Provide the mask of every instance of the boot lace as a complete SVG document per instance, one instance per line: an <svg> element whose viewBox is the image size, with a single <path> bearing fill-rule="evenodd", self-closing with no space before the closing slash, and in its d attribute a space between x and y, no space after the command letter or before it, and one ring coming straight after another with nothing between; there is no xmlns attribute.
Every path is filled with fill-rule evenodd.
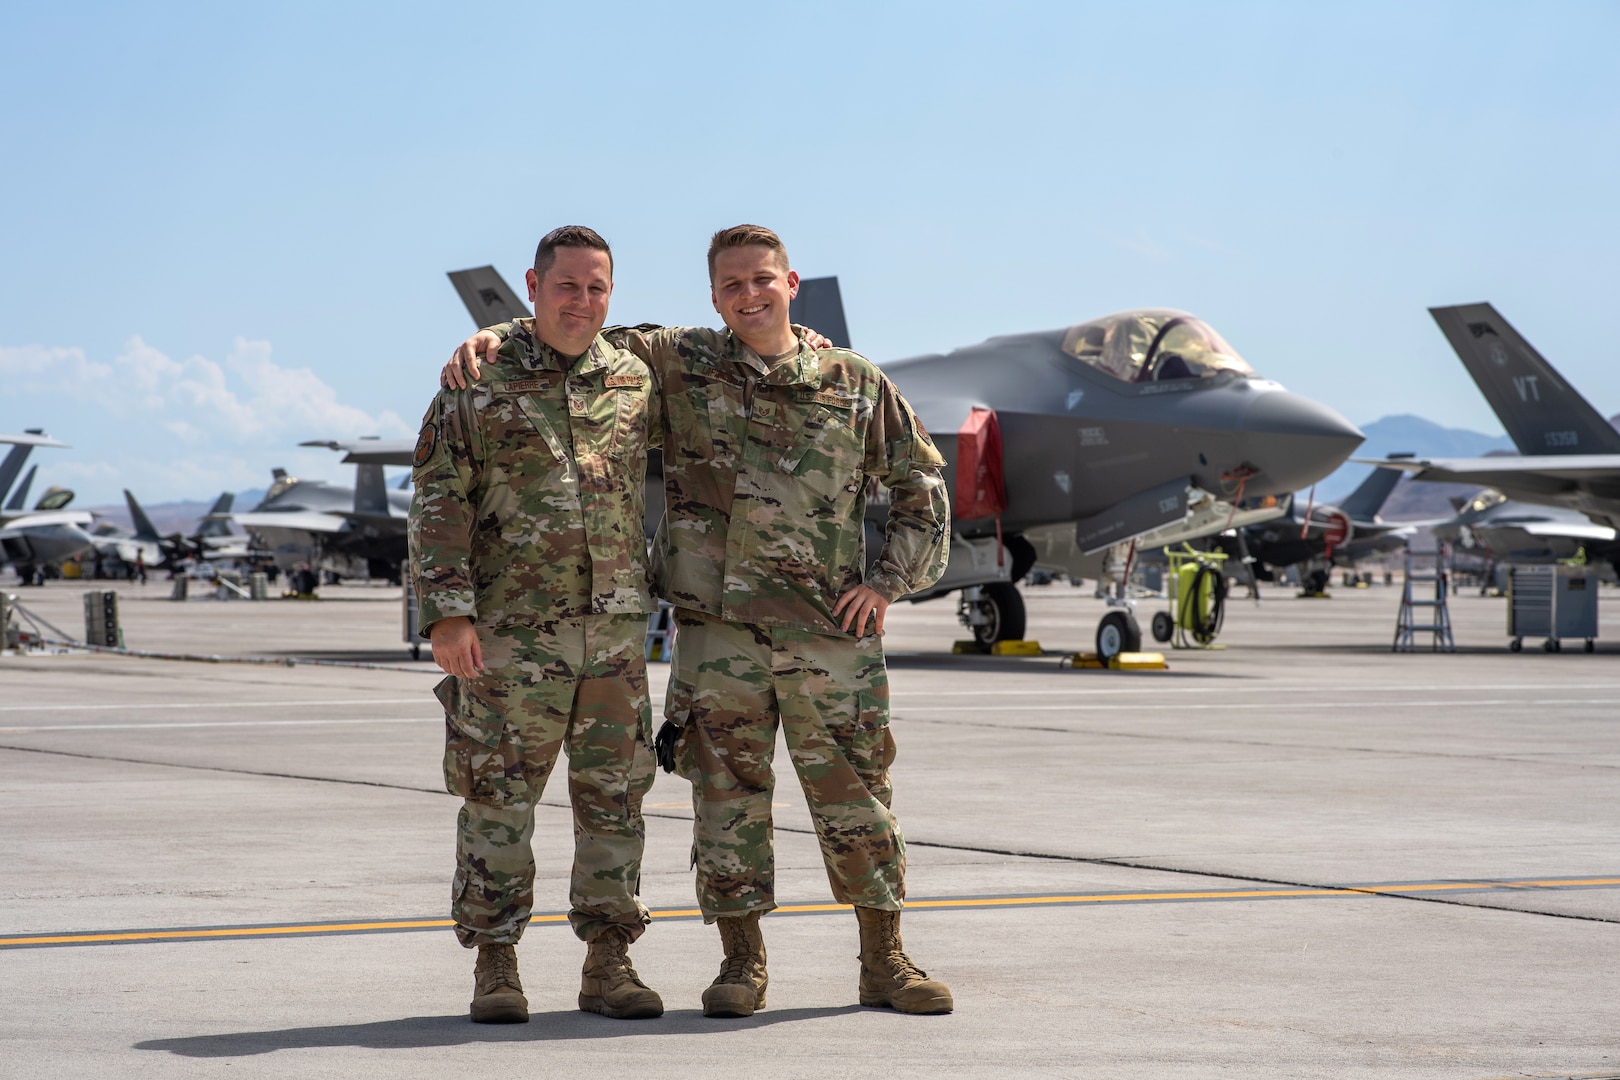
<svg viewBox="0 0 1620 1080"><path fill-rule="evenodd" d="M890 966L892 975L898 983L927 980L927 973L912 961L903 950L902 940L897 927L885 929L882 942L882 954Z"/></svg>
<svg viewBox="0 0 1620 1080"><path fill-rule="evenodd" d="M504 949L489 949L485 955L487 976L493 985L501 985L512 987L517 986L517 964L514 950Z"/></svg>

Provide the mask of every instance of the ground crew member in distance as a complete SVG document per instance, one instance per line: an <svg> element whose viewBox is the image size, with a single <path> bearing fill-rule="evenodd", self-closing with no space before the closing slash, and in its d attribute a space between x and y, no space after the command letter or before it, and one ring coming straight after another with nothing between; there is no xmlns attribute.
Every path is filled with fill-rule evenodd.
<svg viewBox="0 0 1620 1080"><path fill-rule="evenodd" d="M447 712L445 770L447 789L462 797L451 913L461 943L479 949L470 1017L477 1022L521 1022L529 1019L513 949L531 915L535 869L531 841L536 806L561 750L566 749L576 842L570 889L570 924L587 946L579 1008L621 1019L659 1017L663 1003L633 970L626 951L650 921L637 893L645 830L640 807L654 775L644 653L649 594L644 527L644 483L649 430L656 435L658 400L644 362L600 338L612 287L612 259L607 243L591 229L569 225L542 239L527 280L536 318L518 322L478 388L441 391L426 415L414 459L410 542L422 627L447 678L435 689Z"/></svg>
<svg viewBox="0 0 1620 1080"><path fill-rule="evenodd" d="M888 685L880 638L887 605L938 580L946 564L949 513L941 472L943 460L895 386L868 360L848 350L811 347L794 336L788 308L798 282L778 236L765 228L744 225L715 234L708 253L713 302L729 331L649 330L619 338L649 360L663 399L666 516L658 540L660 592L677 607L678 637L666 709L679 770L694 783L697 895L707 922L718 923L726 960L702 999L706 1016L746 1016L765 1005L767 980L760 916L776 906L771 828L772 756L779 722L812 813L834 897L855 906L861 941L858 991L860 1003L922 1013L950 1012L951 992L916 966L903 951L898 921L904 893L904 843L890 808L894 742L888 728ZM880 479L893 493L884 548L870 572L861 558L867 480ZM446 368L445 378L456 384L501 339L505 327L469 338Z"/></svg>

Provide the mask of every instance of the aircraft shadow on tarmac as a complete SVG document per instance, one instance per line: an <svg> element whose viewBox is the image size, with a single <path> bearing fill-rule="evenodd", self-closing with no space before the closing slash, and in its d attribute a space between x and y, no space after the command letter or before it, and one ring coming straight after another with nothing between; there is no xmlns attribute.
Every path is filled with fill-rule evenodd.
<svg viewBox="0 0 1620 1080"><path fill-rule="evenodd" d="M471 1024L465 1014L413 1017L359 1024L295 1028L149 1040L135 1044L134 1049L162 1051L190 1058L221 1058L255 1056L280 1050L355 1047L374 1049L414 1049L497 1042L538 1042L650 1035L683 1035L720 1034L732 1031L869 1011L858 1005L772 1010L743 1019L707 1019L696 1009L670 1011L657 1020L618 1021L574 1010L533 1014L528 1024L494 1025Z"/></svg>

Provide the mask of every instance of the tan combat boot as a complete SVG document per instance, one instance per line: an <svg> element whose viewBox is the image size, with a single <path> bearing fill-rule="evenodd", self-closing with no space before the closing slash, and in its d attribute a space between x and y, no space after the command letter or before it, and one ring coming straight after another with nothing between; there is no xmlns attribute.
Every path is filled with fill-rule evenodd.
<svg viewBox="0 0 1620 1080"><path fill-rule="evenodd" d="M470 1005L471 1020L476 1023L525 1023L529 1021L528 1004L520 982L514 945L509 944L487 944L479 946L475 975L475 995Z"/></svg>
<svg viewBox="0 0 1620 1080"><path fill-rule="evenodd" d="M939 981L930 979L904 952L899 927L900 912L861 907L855 907L861 940L859 991L859 1003L864 1006L891 1007L904 1013L923 1014L950 1013L954 1007L950 989Z"/></svg>
<svg viewBox="0 0 1620 1080"><path fill-rule="evenodd" d="M704 1015L711 1017L746 1017L765 1007L768 981L766 970L766 952L760 928L761 911L754 911L742 916L720 917L717 922L725 953L719 974L702 996Z"/></svg>
<svg viewBox="0 0 1620 1080"><path fill-rule="evenodd" d="M643 983L630 963L627 952L631 934L621 926L609 926L590 940L582 974L579 1008L583 1011L598 1013L616 1019L639 1019L660 1017L664 1010L660 996Z"/></svg>

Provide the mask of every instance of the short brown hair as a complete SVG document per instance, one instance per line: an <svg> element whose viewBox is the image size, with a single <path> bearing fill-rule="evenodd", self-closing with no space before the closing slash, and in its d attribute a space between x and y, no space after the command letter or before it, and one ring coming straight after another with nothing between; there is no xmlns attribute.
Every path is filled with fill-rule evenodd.
<svg viewBox="0 0 1620 1080"><path fill-rule="evenodd" d="M555 261L557 248L582 248L604 252L608 255L611 276L613 265L613 257L607 241L598 233L586 226L570 225L554 229L543 237L537 247L534 260L534 269L538 278L542 279Z"/></svg>
<svg viewBox="0 0 1620 1080"><path fill-rule="evenodd" d="M723 250L747 246L762 246L777 252L784 270L789 266L788 257L783 242L775 232L761 225L744 224L717 231L711 239L707 255L709 275L713 283L717 253Z"/></svg>

